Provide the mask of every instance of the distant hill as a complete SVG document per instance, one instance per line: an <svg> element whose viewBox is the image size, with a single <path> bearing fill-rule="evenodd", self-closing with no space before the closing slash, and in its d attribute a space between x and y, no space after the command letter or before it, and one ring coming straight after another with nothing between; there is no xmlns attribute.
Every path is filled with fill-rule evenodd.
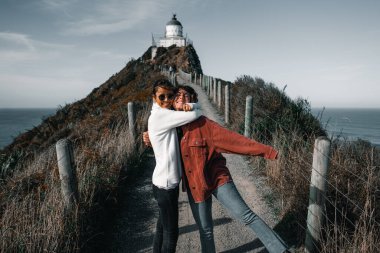
<svg viewBox="0 0 380 253"><path fill-rule="evenodd" d="M167 48L158 48L157 54L154 60L151 60L151 47L139 58L130 60L125 67L117 73L110 77L107 81L96 88L86 97L74 103L61 106L55 114L43 120L41 124L26 132L16 137L12 143L0 151L1 156L0 165L4 163L10 164L6 157L19 161L23 158L31 158L35 154L44 150L62 138L68 137L75 142L94 142L109 129L113 128L120 119L127 117L127 103L131 101L136 102L137 107L146 101L150 99L151 88L151 84L154 79L160 76L159 65L170 65L188 72L193 71L197 73L203 73L198 56L192 45L179 48L174 46Z"/></svg>

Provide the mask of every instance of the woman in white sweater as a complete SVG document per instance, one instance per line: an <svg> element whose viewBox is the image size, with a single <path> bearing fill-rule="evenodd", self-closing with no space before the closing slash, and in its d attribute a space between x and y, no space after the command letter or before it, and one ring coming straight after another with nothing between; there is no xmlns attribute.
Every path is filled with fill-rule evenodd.
<svg viewBox="0 0 380 253"><path fill-rule="evenodd" d="M201 114L197 107L197 104L184 104L183 111L176 111L172 110L172 106L175 93L175 89L169 81L161 78L154 83L152 92L153 104L151 112L148 121L148 127L150 140L153 148L156 160L156 166L154 170L152 178L153 188L153 193L159 207L159 213L153 245L153 252L175 252L178 236L178 201L179 185L182 170L179 145L177 136L176 127L189 123L198 118Z"/></svg>

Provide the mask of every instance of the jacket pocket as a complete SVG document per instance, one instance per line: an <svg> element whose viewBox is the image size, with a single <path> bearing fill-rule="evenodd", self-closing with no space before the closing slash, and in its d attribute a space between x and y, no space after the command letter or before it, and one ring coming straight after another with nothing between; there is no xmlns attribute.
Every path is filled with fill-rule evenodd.
<svg viewBox="0 0 380 253"><path fill-rule="evenodd" d="M190 152L190 156L206 156L208 152L207 149L207 144L205 139L203 138L196 138L189 140L189 144L188 144Z"/></svg>

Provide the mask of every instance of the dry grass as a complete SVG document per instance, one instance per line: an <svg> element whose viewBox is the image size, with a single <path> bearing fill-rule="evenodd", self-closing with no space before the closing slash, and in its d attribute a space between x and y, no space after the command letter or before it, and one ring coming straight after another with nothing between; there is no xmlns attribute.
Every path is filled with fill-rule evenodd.
<svg viewBox="0 0 380 253"><path fill-rule="evenodd" d="M273 162L266 162L261 159L252 159L253 166L267 176L268 182L274 190L274 194L278 197L278 204L283 222L288 224L279 224L285 228L282 235L292 243L301 248L304 242L310 181L312 166L313 147L315 139L325 133L318 120L312 116L309 104L304 99L292 100L272 84L267 84L262 79L243 76L235 81L231 88L231 123L228 127L243 134L244 126L245 96L252 95L254 103L253 128L252 138L273 146L281 153L279 159ZM355 142L335 138L332 143L328 180L328 191L326 195L326 221L322 235L321 252L380 252L380 211L378 207L380 200L379 190L380 180L380 151L372 146L367 142L359 140ZM224 106L219 113L224 114Z"/></svg>
<svg viewBox="0 0 380 253"><path fill-rule="evenodd" d="M74 151L77 170L78 184L80 196L78 206L73 213L65 214L61 193L55 150L54 145L39 155L32 161L22 167L16 169L12 177L5 180L7 183L1 187L1 213L0 244L1 252L72 252L85 251L88 246L96 237L96 219L103 214L102 206L107 202L116 201L115 194L121 170L126 168L131 160L136 161L140 145L135 146L132 141L127 122L122 121L111 130L104 132L99 140L95 142L74 143ZM139 119L146 117L148 113L147 108L139 114Z"/></svg>
<svg viewBox="0 0 380 253"><path fill-rule="evenodd" d="M22 172L16 173L12 179L8 181L7 192L2 191L1 239L1 248L3 252L37 252L42 249L46 249L52 251L56 251L64 240L61 237L65 235L65 226L63 216L63 207L60 195L59 181L55 174L55 169L53 164L56 159L54 155L54 149L51 148L28 165ZM70 238L70 235L66 235Z"/></svg>
<svg viewBox="0 0 380 253"><path fill-rule="evenodd" d="M380 252L380 239L379 235L380 229L380 211L377 205L379 204L380 166L380 151L372 146L368 143L363 141L349 142L345 140L335 140L331 160L329 179L331 183L327 197L329 200L327 204L327 220L326 229L327 233L322 244L326 246L322 248L324 252Z"/></svg>

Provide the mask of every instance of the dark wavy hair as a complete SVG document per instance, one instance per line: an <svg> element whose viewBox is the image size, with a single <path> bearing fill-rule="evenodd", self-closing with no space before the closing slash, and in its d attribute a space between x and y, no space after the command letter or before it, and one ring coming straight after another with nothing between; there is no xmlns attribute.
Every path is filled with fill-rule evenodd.
<svg viewBox="0 0 380 253"><path fill-rule="evenodd" d="M153 82L153 84L152 95L154 96L157 91L159 87L164 88L170 90L174 90L172 91L176 92L176 87L174 87L172 83L169 80L165 79L157 79L157 80Z"/></svg>
<svg viewBox="0 0 380 253"><path fill-rule="evenodd" d="M186 91L188 94L189 92L190 98L192 103L194 103L198 102L198 95L194 89L192 87L184 85L179 85L176 87L178 92L179 89L182 89Z"/></svg>

